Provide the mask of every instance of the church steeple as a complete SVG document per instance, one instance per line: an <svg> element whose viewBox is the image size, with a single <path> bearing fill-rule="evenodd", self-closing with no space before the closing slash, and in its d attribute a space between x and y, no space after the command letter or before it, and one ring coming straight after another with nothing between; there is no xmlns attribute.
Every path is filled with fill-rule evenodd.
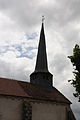
<svg viewBox="0 0 80 120"><path fill-rule="evenodd" d="M30 82L33 84L40 85L38 86L42 87L52 88L52 76L53 76L48 70L47 56L46 51L45 35L44 30L44 24L42 19L42 24L41 28L40 37L38 49L38 51L36 63L35 70L30 76Z"/></svg>
<svg viewBox="0 0 80 120"><path fill-rule="evenodd" d="M36 63L35 72L48 72L48 68L47 59L46 48L45 37L44 28L44 24L42 21L42 25L41 30L39 43L38 50L37 59Z"/></svg>

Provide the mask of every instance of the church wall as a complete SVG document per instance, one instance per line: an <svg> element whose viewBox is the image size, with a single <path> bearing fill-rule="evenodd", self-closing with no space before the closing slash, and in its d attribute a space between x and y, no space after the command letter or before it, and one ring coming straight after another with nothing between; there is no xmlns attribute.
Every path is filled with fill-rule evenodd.
<svg viewBox="0 0 80 120"><path fill-rule="evenodd" d="M33 103L32 106L32 120L66 120L66 107L68 106L63 105L59 104L61 105L57 104L43 103Z"/></svg>
<svg viewBox="0 0 80 120"><path fill-rule="evenodd" d="M46 102L39 102L35 101L33 103L31 99L29 102L26 98L25 100L19 98L9 97L0 97L0 120L66 120L66 109L70 106L68 106L65 104L61 104Z"/></svg>
<svg viewBox="0 0 80 120"><path fill-rule="evenodd" d="M22 105L21 102L23 102L19 99L10 98L9 96L9 98L5 97L0 97L0 120L22 120Z"/></svg>

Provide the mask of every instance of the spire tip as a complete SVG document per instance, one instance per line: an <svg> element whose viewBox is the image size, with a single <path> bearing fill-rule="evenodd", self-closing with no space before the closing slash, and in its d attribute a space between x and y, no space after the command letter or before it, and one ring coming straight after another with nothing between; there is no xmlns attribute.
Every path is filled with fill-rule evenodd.
<svg viewBox="0 0 80 120"><path fill-rule="evenodd" d="M42 17L42 23L44 23L45 18L43 14Z"/></svg>

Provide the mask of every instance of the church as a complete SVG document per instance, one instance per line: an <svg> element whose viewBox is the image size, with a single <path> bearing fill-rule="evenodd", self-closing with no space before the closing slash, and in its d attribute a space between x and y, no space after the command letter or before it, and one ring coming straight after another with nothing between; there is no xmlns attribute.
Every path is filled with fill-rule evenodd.
<svg viewBox="0 0 80 120"><path fill-rule="evenodd" d="M37 56L35 68L34 73L33 71L30 75L30 83L22 81L5 78L0 78L0 120L76 120L76 119L72 111L70 106L72 103L60 92L53 86L53 75L49 72L48 67L47 57L46 48L45 34L44 29L44 24L42 20L42 24L40 34L40 38L39 43Z"/></svg>

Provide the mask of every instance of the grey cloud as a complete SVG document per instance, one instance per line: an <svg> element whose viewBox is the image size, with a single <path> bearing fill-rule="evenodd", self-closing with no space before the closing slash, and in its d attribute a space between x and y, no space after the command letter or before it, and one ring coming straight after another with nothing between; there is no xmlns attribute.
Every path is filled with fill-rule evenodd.
<svg viewBox="0 0 80 120"><path fill-rule="evenodd" d="M66 1L62 0L57 0L58 6L57 4L58 8L57 6L56 9L55 14L58 14L56 18L61 25L68 25L66 24L74 21L75 21L75 20L79 22L80 18L79 12L80 10L80 1L78 0L74 1L76 0L69 0L71 1L65 0Z"/></svg>
<svg viewBox="0 0 80 120"><path fill-rule="evenodd" d="M52 63L50 64L53 64L54 67L56 72L58 73L56 74L62 74L62 72L68 68L68 65L67 56L66 56L63 54L56 54L54 57L54 59Z"/></svg>
<svg viewBox="0 0 80 120"><path fill-rule="evenodd" d="M22 0L0 0L0 9L4 11L3 12L7 13L11 19L12 19L17 22L17 24L21 25L21 27L27 29L27 26L29 30L30 27L33 27L39 23L38 21L40 21L40 16L44 14L45 15L47 20L50 24L54 25L55 22L55 25L59 25L63 27L64 26L73 21L78 20L78 21L80 20L80 16L78 11L80 11L80 1L78 0L74 1L76 0L69 0L71 1L65 0L66 1L62 0L56 0L54 3L53 1L50 5L50 1L47 5L44 1L42 5L41 2L36 0L29 0L31 1L26 0L20 1Z"/></svg>
<svg viewBox="0 0 80 120"><path fill-rule="evenodd" d="M65 0L66 1L62 0L56 0L54 3L53 1L50 5L50 1L47 5L44 1L42 5L41 2L36 0L29 0L31 1L26 0L20 1L22 0L0 0L0 6L1 10L5 10L6 13L7 11L9 15L15 20L21 24L25 26L25 25L29 27L29 26L33 26L34 24L38 23L39 17L43 14L48 18L48 22L50 21L54 23L55 22L57 22L57 24L65 25L68 22L72 21L76 19L80 20L80 16L78 11L80 11L80 1L78 0L74 1L76 0L69 0L71 1Z"/></svg>
<svg viewBox="0 0 80 120"><path fill-rule="evenodd" d="M13 63L12 65L11 63L0 59L0 77L10 78L15 79L27 81L29 82L29 77L30 71L28 70L25 71L25 66L20 66L16 67L17 64Z"/></svg>
<svg viewBox="0 0 80 120"><path fill-rule="evenodd" d="M79 36L80 32L79 34L79 29L74 28L75 25L73 25L69 24L69 26L68 24L66 28L65 26L61 32L61 36L62 35L64 40L62 46L64 49L65 51L66 49L67 55L68 57L70 54L71 52L72 54L73 48L75 45L76 44L80 44L80 34Z"/></svg>
<svg viewBox="0 0 80 120"><path fill-rule="evenodd" d="M35 20L35 15L37 15L36 6L36 2L38 1L34 0L29 1L27 0L22 0L24 1L18 0L2 0L4 1L0 0L0 7L2 11L3 9L3 12L9 15L10 18L11 16L11 20L12 19L17 22L17 23L21 25L21 27L25 27L23 28L28 27L29 29L29 27L34 25L35 23L35 26L37 22L36 22L38 18L37 16ZM38 10L38 7L37 8Z"/></svg>

